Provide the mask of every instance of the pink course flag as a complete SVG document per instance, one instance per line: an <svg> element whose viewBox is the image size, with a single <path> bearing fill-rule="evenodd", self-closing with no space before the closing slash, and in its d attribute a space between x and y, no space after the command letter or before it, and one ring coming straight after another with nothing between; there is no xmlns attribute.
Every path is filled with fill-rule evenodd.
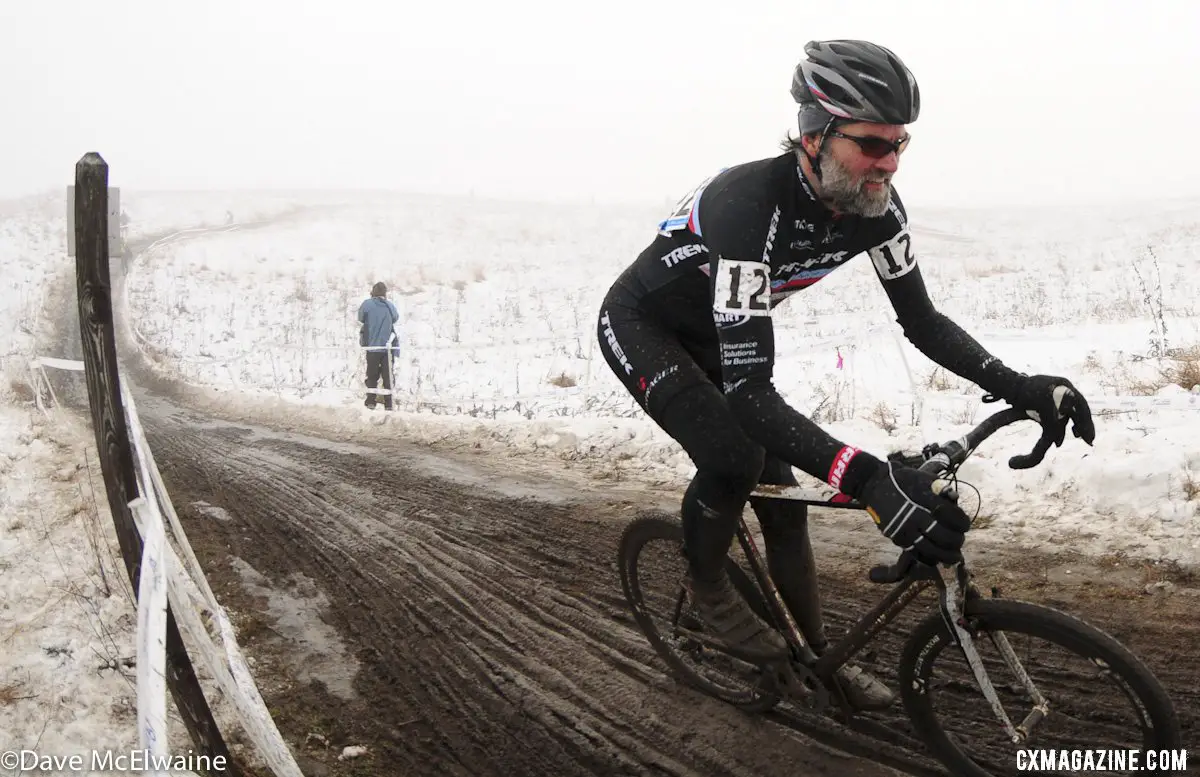
<svg viewBox="0 0 1200 777"><path fill-rule="evenodd" d="M836 369L843 369L843 358L840 352L840 348L837 348L837 360Z"/></svg>

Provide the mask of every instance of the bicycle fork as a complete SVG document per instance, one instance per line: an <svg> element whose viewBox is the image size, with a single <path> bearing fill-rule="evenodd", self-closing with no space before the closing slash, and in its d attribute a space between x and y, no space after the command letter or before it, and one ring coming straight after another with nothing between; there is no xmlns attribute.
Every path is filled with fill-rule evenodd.
<svg viewBox="0 0 1200 777"><path fill-rule="evenodd" d="M1019 725L1014 726L1003 706L975 647L974 636L968 628L964 613L967 593L970 589L969 576L964 563L958 562L949 575L941 565L937 567L941 579L940 592L942 614L967 662L985 698L1013 744L1022 744L1028 740L1037 726L1049 713L1049 702L1039 691L1019 660L1003 632L988 632L989 639L996 646L1008 667L1016 676L1033 703L1033 707Z"/></svg>

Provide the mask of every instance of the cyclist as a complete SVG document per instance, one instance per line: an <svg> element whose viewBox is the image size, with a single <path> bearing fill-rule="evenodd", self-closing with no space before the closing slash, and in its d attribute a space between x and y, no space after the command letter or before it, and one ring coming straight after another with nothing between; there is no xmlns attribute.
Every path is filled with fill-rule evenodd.
<svg viewBox="0 0 1200 777"><path fill-rule="evenodd" d="M1063 377L1021 374L1005 366L931 303L915 258L905 209L891 182L910 137L905 127L917 119L920 103L917 81L900 59L886 48L863 40L809 42L792 78L792 96L799 105L799 138L788 137L781 155L726 168L688 194L660 225L652 242L609 288L599 314L598 335L607 363L649 416L684 448L697 469L681 504L689 588L706 630L739 652L770 659L787 653L782 637L760 620L730 583L723 562L750 493L758 483L795 485L793 466L865 504L882 534L928 563L958 561L969 518L952 500L935 494L933 477L879 457L835 438L785 402L772 383L774 348L771 312L776 305L864 252L869 256L906 337L934 362L1026 412L1061 446L1069 419L1075 435L1091 445L1095 430L1086 399ZM805 636L819 654L827 645L804 505L751 499L763 532L769 569ZM861 709L880 709L895 700L890 688L850 664L839 672L850 701Z"/></svg>

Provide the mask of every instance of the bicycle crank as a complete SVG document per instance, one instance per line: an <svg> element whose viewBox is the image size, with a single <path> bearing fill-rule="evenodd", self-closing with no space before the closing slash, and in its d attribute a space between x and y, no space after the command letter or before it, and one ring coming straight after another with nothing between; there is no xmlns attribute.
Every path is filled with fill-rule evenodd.
<svg viewBox="0 0 1200 777"><path fill-rule="evenodd" d="M830 701L829 691L808 666L788 662L774 666L777 680L786 691L789 699L816 713L822 713L829 707Z"/></svg>

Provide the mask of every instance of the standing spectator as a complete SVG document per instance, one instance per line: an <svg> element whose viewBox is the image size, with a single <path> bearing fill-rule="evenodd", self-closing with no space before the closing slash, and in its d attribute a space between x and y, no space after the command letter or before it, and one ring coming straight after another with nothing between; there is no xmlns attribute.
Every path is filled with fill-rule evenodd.
<svg viewBox="0 0 1200 777"><path fill-rule="evenodd" d="M393 397L391 393L393 386L390 352L397 353L398 347L389 348L394 334L393 328L400 317L394 303L386 299L387 287L383 282L376 282L372 288L370 297L361 303L357 316L360 323L360 346L366 348L366 377L365 384L368 390L364 404L367 408L374 409L378 397L372 390L376 388L381 377L383 382L383 388L389 391L384 397L384 407L388 410L393 410Z"/></svg>

